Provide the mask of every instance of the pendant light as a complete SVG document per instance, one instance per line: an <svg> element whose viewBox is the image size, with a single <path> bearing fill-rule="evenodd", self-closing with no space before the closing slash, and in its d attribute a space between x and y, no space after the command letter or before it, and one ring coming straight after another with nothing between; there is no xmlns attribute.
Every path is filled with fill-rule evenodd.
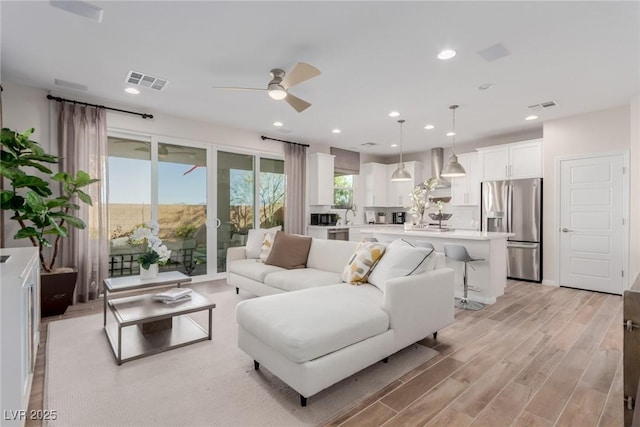
<svg viewBox="0 0 640 427"><path fill-rule="evenodd" d="M405 122L404 118L397 121L400 125L400 161L397 169L393 173L391 177L391 181L395 182L408 181L412 179L411 174L404 168L403 157L403 146L402 142L403 136L402 131L404 121Z"/></svg>
<svg viewBox="0 0 640 427"><path fill-rule="evenodd" d="M456 105L452 105L448 108L451 109L453 113L452 146L452 154L449 158L449 162L444 168L440 176L447 178L452 177L458 177L465 176L466 172L464 168L458 161L458 159L455 153L455 110L460 106Z"/></svg>

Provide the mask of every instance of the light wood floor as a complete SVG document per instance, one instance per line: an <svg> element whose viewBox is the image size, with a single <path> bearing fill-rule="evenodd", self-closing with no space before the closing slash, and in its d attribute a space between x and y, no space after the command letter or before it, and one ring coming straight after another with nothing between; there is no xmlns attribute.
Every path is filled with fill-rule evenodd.
<svg viewBox="0 0 640 427"><path fill-rule="evenodd" d="M326 426L470 426L623 426L622 367L622 297L565 288L556 288L510 280L504 294L496 303L476 312L456 311L455 323L439 332L437 340L425 339L422 343L437 350L439 354L424 364L328 422ZM47 323L57 318L44 318L41 330L41 343L38 353L29 409L42 409ZM90 315L103 312L101 301L72 306L62 318ZM39 426L40 422L28 422L27 426ZM198 283L194 288L209 286ZM312 396L308 405L314 405Z"/></svg>

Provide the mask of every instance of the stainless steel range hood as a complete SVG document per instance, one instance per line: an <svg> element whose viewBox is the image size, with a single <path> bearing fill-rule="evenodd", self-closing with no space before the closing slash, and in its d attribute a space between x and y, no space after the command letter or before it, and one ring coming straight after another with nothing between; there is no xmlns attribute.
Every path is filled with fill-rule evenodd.
<svg viewBox="0 0 640 427"><path fill-rule="evenodd" d="M436 147L431 150L431 163L432 177L437 179L435 189L442 189L451 187L450 181L445 178L441 177L441 175L443 168L444 155L444 151L442 147Z"/></svg>

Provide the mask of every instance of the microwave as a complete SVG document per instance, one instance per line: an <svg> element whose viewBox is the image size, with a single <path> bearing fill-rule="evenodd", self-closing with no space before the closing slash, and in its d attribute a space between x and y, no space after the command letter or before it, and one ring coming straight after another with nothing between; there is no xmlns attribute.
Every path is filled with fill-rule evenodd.
<svg viewBox="0 0 640 427"><path fill-rule="evenodd" d="M337 224L338 218L338 214L332 213L312 213L310 220L310 225L321 226L333 226Z"/></svg>

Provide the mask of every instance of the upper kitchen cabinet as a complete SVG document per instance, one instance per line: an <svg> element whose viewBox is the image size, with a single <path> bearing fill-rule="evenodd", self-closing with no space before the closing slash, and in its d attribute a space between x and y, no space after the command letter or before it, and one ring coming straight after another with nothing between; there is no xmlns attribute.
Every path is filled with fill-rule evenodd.
<svg viewBox="0 0 640 427"><path fill-rule="evenodd" d="M416 175L422 175L422 163L414 161L404 162L405 171L406 169L413 179L406 181L395 182L390 180L393 173L398 167L398 163L387 165L387 206L392 207L405 207L410 205L410 198L409 196L415 185L421 182Z"/></svg>
<svg viewBox="0 0 640 427"><path fill-rule="evenodd" d="M366 207L383 207L387 206L387 165L378 163L365 163L361 165L360 176L364 187L365 197L365 201L364 203Z"/></svg>
<svg viewBox="0 0 640 427"><path fill-rule="evenodd" d="M397 164L363 163L361 169L361 174L365 195L365 207L404 207L409 205L409 195L416 184L420 182L418 175L422 175L422 166L421 162L411 161L405 163L405 169L412 175L412 180L401 182L391 182L391 176L398 166Z"/></svg>
<svg viewBox="0 0 640 427"><path fill-rule="evenodd" d="M481 183L480 177L479 156L478 152L458 154L458 161L464 168L466 172L466 176L451 178L451 194L452 198L450 204L454 206L476 206L479 204Z"/></svg>
<svg viewBox="0 0 640 427"><path fill-rule="evenodd" d="M308 157L308 171L309 205L320 205L329 206L333 205L334 183L334 156L326 153L311 153Z"/></svg>
<svg viewBox="0 0 640 427"><path fill-rule="evenodd" d="M542 176L542 139L533 140L495 146L479 148L477 149L480 156L480 170L481 181L488 181L512 179L537 178Z"/></svg>

